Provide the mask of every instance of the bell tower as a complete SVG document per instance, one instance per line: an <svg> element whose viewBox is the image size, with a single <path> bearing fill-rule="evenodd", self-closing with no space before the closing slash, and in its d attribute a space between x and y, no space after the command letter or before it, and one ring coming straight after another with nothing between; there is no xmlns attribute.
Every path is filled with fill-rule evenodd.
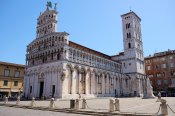
<svg viewBox="0 0 175 116"><path fill-rule="evenodd" d="M129 11L131 12L121 15L122 19L123 36L124 52L125 60L122 61L122 62L124 65L123 72L126 73L137 73L144 74L144 61L143 48L142 37L141 30L141 26L140 21L141 23L141 18L135 13L133 11Z"/></svg>
<svg viewBox="0 0 175 116"><path fill-rule="evenodd" d="M46 9L44 12L45 13L40 13L40 15L37 20L37 25L36 38L38 38L51 33L53 32L57 32L57 13L58 15L57 8L57 4L56 2L53 10L52 8L52 4L51 2L47 2Z"/></svg>

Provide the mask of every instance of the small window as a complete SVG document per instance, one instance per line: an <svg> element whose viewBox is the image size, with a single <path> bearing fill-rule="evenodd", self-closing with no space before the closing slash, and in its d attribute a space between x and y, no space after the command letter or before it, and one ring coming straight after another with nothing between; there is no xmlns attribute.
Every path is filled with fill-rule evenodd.
<svg viewBox="0 0 175 116"><path fill-rule="evenodd" d="M10 70L9 69L5 69L4 72L4 76L10 76Z"/></svg>
<svg viewBox="0 0 175 116"><path fill-rule="evenodd" d="M18 86L18 81L14 81L14 86Z"/></svg>
<svg viewBox="0 0 175 116"><path fill-rule="evenodd" d="M131 33L127 33L127 38L131 38Z"/></svg>
<svg viewBox="0 0 175 116"><path fill-rule="evenodd" d="M146 60L146 63L151 63L151 61L150 60Z"/></svg>
<svg viewBox="0 0 175 116"><path fill-rule="evenodd" d="M126 29L130 28L130 23L127 23L126 25Z"/></svg>
<svg viewBox="0 0 175 116"><path fill-rule="evenodd" d="M125 82L126 82L126 86L128 86L128 79L126 79Z"/></svg>
<svg viewBox="0 0 175 116"><path fill-rule="evenodd" d="M166 64L162 64L161 66L162 68L166 68Z"/></svg>
<svg viewBox="0 0 175 116"><path fill-rule="evenodd" d="M161 85L161 80L157 80L157 85Z"/></svg>
<svg viewBox="0 0 175 116"><path fill-rule="evenodd" d="M3 86L8 86L8 81L6 80L4 80L4 82Z"/></svg>
<svg viewBox="0 0 175 116"><path fill-rule="evenodd" d="M15 71L15 77L20 77L20 71Z"/></svg>
<svg viewBox="0 0 175 116"><path fill-rule="evenodd" d="M140 49L140 45L138 43L138 49Z"/></svg>
<svg viewBox="0 0 175 116"><path fill-rule="evenodd" d="M173 56L170 56L169 59L173 59Z"/></svg>
<svg viewBox="0 0 175 116"><path fill-rule="evenodd" d="M128 25L128 28L130 28L130 22Z"/></svg>
<svg viewBox="0 0 175 116"><path fill-rule="evenodd" d="M168 80L163 80L163 84L166 85L168 85Z"/></svg>
<svg viewBox="0 0 175 116"><path fill-rule="evenodd" d="M172 71L170 72L171 76L174 76L174 71Z"/></svg>
<svg viewBox="0 0 175 116"><path fill-rule="evenodd" d="M174 67L174 63L171 63L169 64L171 68Z"/></svg>
<svg viewBox="0 0 175 116"><path fill-rule="evenodd" d="M128 48L131 48L131 43L128 43Z"/></svg>
<svg viewBox="0 0 175 116"><path fill-rule="evenodd" d="M146 66L146 70L151 70L151 66Z"/></svg>
<svg viewBox="0 0 175 116"><path fill-rule="evenodd" d="M123 63L124 68L125 67L125 63Z"/></svg>
<svg viewBox="0 0 175 116"><path fill-rule="evenodd" d="M153 78L155 76L151 75L147 75L148 78Z"/></svg>
<svg viewBox="0 0 175 116"><path fill-rule="evenodd" d="M30 93L32 93L32 86L30 86Z"/></svg>
<svg viewBox="0 0 175 116"><path fill-rule="evenodd" d="M161 77L161 74L159 73L156 74L157 77Z"/></svg>
<svg viewBox="0 0 175 116"><path fill-rule="evenodd" d="M162 74L163 78L164 77L166 76L164 71Z"/></svg>
<svg viewBox="0 0 175 116"><path fill-rule="evenodd" d="M165 61L166 60L164 56L163 58L159 59L162 61Z"/></svg>
<svg viewBox="0 0 175 116"><path fill-rule="evenodd" d="M155 69L159 69L159 65L155 65Z"/></svg>

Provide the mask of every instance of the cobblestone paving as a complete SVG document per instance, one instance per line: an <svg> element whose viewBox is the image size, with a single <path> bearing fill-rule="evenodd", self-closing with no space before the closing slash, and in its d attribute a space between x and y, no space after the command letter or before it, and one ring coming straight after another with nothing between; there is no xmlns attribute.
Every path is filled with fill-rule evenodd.
<svg viewBox="0 0 175 116"><path fill-rule="evenodd" d="M134 97L136 98L118 98L120 101L120 111L123 112L130 112L135 113L133 112L140 113L156 113L158 111L160 104L160 102L156 102L157 99L144 99L138 98ZM111 98L107 97L109 98L101 98L91 99L87 99L87 102L88 108L84 110L92 111L96 111L98 112L107 111L105 112L109 111L109 99ZM55 101L55 104L56 108L70 108L70 102L69 100L65 100L57 99L57 101ZM167 104L175 111L175 97L164 97L163 99L167 100ZM36 106L41 106L48 107L50 101L35 101ZM20 101L20 104L25 105L29 105L30 103L30 101ZM169 116L175 116L175 114L169 109L168 108ZM15 104L17 102L8 102L11 104ZM80 101L80 108L81 106L82 105ZM159 113L160 115L160 112Z"/></svg>

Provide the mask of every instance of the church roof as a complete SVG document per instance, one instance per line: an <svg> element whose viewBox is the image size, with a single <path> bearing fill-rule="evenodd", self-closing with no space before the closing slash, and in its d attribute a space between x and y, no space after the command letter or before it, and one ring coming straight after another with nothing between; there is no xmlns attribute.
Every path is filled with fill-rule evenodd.
<svg viewBox="0 0 175 116"><path fill-rule="evenodd" d="M69 41L69 46L83 51L87 52L91 54L93 54L97 56L105 58L111 60L115 62L117 62L117 61L112 60L111 56L105 54L94 50L89 48L76 43L71 41ZM120 62L118 62L118 63L119 63Z"/></svg>
<svg viewBox="0 0 175 116"><path fill-rule="evenodd" d="M120 16L122 17L130 14L134 14L141 22L141 19L135 12L131 11L122 15Z"/></svg>

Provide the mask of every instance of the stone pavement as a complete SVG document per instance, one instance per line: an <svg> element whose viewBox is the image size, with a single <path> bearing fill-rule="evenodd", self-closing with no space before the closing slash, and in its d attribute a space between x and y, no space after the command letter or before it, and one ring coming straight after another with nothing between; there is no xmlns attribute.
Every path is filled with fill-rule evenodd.
<svg viewBox="0 0 175 116"><path fill-rule="evenodd" d="M134 98L118 98L120 102L120 112L123 114L131 113L133 114L135 113L139 115L147 114L149 115L154 114L159 111L158 110L160 105L160 102L156 102L157 99L143 99L135 97L136 98L132 97ZM105 96L105 98L101 98L87 99L87 107L86 109L80 109L81 112L82 111L87 111L104 112L108 112L109 110L109 101L110 97L106 98ZM58 99L54 102L55 104L55 108L63 109L64 108L70 108L70 100L66 100ZM162 99L168 100L167 101L167 104L175 111L175 97L166 97ZM50 102L51 101L35 101L36 108L37 107L48 107ZM31 101L20 101L19 105L24 105L29 106L29 105ZM175 116L175 113L173 113L168 107L168 111L169 115L167 116ZM15 104L16 102L14 101L12 102L8 102L8 104ZM81 103L83 102L80 102L80 108L81 108L82 104ZM160 110L158 114L162 113L161 112Z"/></svg>
<svg viewBox="0 0 175 116"><path fill-rule="evenodd" d="M0 106L0 116L83 116L80 114L75 114L63 113L59 112L45 111L40 110L26 109L16 108L8 107Z"/></svg>

